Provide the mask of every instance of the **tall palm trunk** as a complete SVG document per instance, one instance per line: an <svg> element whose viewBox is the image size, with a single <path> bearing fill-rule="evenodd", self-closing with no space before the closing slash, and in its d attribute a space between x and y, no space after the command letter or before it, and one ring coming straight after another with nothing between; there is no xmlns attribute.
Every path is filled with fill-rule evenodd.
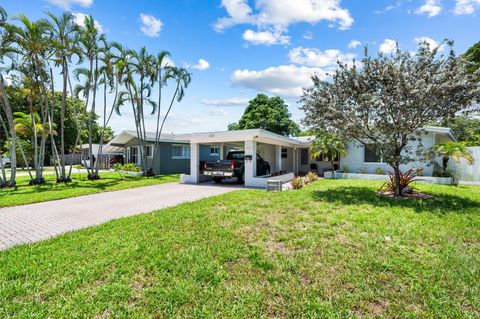
<svg viewBox="0 0 480 319"><path fill-rule="evenodd" d="M10 179L5 186L11 187L15 186L16 182L15 177L16 179L16 170L17 166L16 155L16 142L17 138L14 127L14 123L12 110L6 93L5 84L3 77L3 74L0 73L0 92L2 96L2 99L9 127L10 139L6 138L9 144L9 147L11 158L10 157L11 163Z"/></svg>
<svg viewBox="0 0 480 319"><path fill-rule="evenodd" d="M67 82L68 65L65 57L62 57L63 88L62 89L62 101L60 119L60 150L61 158L60 167L61 171L60 178L57 182L67 182L72 181L67 179L66 175L65 162L65 149L64 132L65 112L66 108L67 88L68 83Z"/></svg>
<svg viewBox="0 0 480 319"><path fill-rule="evenodd" d="M1 169L2 177L0 181L0 188L5 187L7 182L6 172L5 167L3 161L3 156L0 155L0 165ZM0 114L0 122L3 130L6 137L8 147L10 147L10 146L11 140L10 142L8 130L2 115Z"/></svg>
<svg viewBox="0 0 480 319"><path fill-rule="evenodd" d="M104 137L106 128L110 120L114 110L117 99L118 93L118 82L116 79L115 86L115 94L111 109L109 114L107 118L107 109L106 104L107 106L106 82L104 88L104 100L103 119L103 123L102 130L100 134L99 149L98 154L99 160L102 156L103 150ZM97 167L96 173L98 174L98 164Z"/></svg>
<svg viewBox="0 0 480 319"><path fill-rule="evenodd" d="M93 149L93 126L95 117L96 97L97 86L98 76L98 55L95 55L95 67L93 77L94 80L92 90L93 90L92 97L92 104L90 112L89 127L89 146L90 160L90 164L92 167L89 173L88 177L90 180L94 180L99 179L99 175L95 173L95 165L97 164L97 160L92 166L92 159L94 158Z"/></svg>
<svg viewBox="0 0 480 319"><path fill-rule="evenodd" d="M59 169L59 158L55 143L53 131L54 115L54 110L55 104L53 103L52 104L51 110L49 107L46 108L48 112L47 115L49 126L49 132L51 147L51 155L53 159L54 171L55 171L56 179L58 182L60 174ZM53 73L52 68L50 68L51 81L50 82L51 97L53 102L54 101L55 99L55 91Z"/></svg>
<svg viewBox="0 0 480 319"><path fill-rule="evenodd" d="M150 169L153 173L153 168L155 161L156 156L160 138L161 138L160 121L161 113L162 91L162 77L161 66L159 69L158 83L159 83L158 87L159 91L158 104L157 114L156 125L155 138L155 142L153 152L153 159L151 164Z"/></svg>

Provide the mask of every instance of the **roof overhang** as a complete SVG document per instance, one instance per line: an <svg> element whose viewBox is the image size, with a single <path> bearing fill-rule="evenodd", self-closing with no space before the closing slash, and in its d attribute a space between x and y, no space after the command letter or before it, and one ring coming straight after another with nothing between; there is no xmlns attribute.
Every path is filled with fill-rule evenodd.
<svg viewBox="0 0 480 319"><path fill-rule="evenodd" d="M458 140L457 138L451 129L447 127L440 127L430 126L426 126L422 128L422 130L433 133L438 134L442 134L447 136L453 140L453 141L457 142Z"/></svg>
<svg viewBox="0 0 480 319"><path fill-rule="evenodd" d="M229 143L250 141L254 141L263 143L283 146L288 147L294 147L301 144L298 140L288 137L283 136L261 129L248 129L246 130L223 131L219 132L196 133L189 135L189 141L192 143L202 144L221 143Z"/></svg>

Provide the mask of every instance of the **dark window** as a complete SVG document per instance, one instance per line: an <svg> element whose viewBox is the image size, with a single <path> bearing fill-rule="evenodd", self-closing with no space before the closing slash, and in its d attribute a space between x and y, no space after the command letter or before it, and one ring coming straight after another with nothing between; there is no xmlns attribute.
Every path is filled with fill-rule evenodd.
<svg viewBox="0 0 480 319"><path fill-rule="evenodd" d="M286 148L282 148L281 151L281 158L287 158L288 156L288 149Z"/></svg>
<svg viewBox="0 0 480 319"><path fill-rule="evenodd" d="M148 158L153 158L153 146L149 145L150 146L146 146L146 153Z"/></svg>
<svg viewBox="0 0 480 319"><path fill-rule="evenodd" d="M309 154L308 149L301 149L300 154L300 164L303 165L308 165L309 159Z"/></svg>
<svg viewBox="0 0 480 319"><path fill-rule="evenodd" d="M319 155L315 158L315 161L323 161L323 154L321 154Z"/></svg>
<svg viewBox="0 0 480 319"><path fill-rule="evenodd" d="M370 163L374 163L381 162L381 157L373 148L366 145L364 148L364 162Z"/></svg>

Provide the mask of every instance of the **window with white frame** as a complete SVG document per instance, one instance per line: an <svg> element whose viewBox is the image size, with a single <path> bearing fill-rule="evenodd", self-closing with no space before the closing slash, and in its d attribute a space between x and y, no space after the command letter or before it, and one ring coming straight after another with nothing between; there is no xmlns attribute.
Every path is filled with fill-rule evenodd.
<svg viewBox="0 0 480 319"><path fill-rule="evenodd" d="M281 148L281 158L288 158L288 149L286 148Z"/></svg>
<svg viewBox="0 0 480 319"><path fill-rule="evenodd" d="M131 163L138 165L140 165L139 147L137 146L127 147L127 154L128 162Z"/></svg>
<svg viewBox="0 0 480 319"><path fill-rule="evenodd" d="M188 145L172 145L172 159L189 159L190 157L190 146Z"/></svg>
<svg viewBox="0 0 480 319"><path fill-rule="evenodd" d="M210 149L210 155L213 156L220 156L220 146L211 146Z"/></svg>
<svg viewBox="0 0 480 319"><path fill-rule="evenodd" d="M152 157L153 159L153 153L154 155L153 151L154 147L153 145L147 145L146 148L146 152L147 158L151 159Z"/></svg>

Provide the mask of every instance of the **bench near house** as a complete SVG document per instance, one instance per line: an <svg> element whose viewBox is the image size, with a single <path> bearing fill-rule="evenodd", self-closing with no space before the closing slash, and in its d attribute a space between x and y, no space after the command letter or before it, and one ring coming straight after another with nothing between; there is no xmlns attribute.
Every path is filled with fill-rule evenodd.
<svg viewBox="0 0 480 319"><path fill-rule="evenodd" d="M228 131L186 134L162 134L158 149L154 151L155 133L147 133L147 156L148 166L154 159L153 152L158 152L153 167L157 174L183 173L182 182L189 183L198 183L211 178L202 174L200 162L224 159L228 151L232 149L244 150L246 158L245 165L245 185L252 187L266 187L268 179L277 179L287 183L296 175L301 175L311 170L316 171L319 175L323 175L325 171L331 170L331 163L320 158L312 158L309 150L313 137L286 137L261 129L247 129L249 130ZM347 145L347 155L334 161L335 169L347 168L351 172L375 173L377 167L387 171L388 165L371 150L357 142L350 141ZM142 160L139 155L138 140L134 131L123 131L108 144L124 148L126 161L140 165ZM457 140L449 128L435 127L424 127L422 141L423 147L428 148L436 144ZM256 160L257 154L270 163L271 175L265 176L256 176ZM402 171L409 168L423 168L425 176L431 176L434 168L419 159L402 167Z"/></svg>

